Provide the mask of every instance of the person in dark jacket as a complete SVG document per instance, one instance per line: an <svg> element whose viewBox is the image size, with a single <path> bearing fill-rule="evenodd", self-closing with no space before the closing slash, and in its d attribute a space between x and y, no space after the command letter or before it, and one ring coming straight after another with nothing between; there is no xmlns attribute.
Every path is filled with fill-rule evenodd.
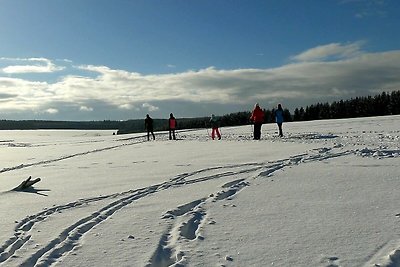
<svg viewBox="0 0 400 267"><path fill-rule="evenodd" d="M175 131L177 127L177 122L174 116L173 117L173 113L170 113L169 124L169 140L176 140Z"/></svg>
<svg viewBox="0 0 400 267"><path fill-rule="evenodd" d="M278 104L277 109L275 111L275 120L278 126L279 132L279 136L282 137L283 137L282 125L284 120L282 105L280 104Z"/></svg>
<svg viewBox="0 0 400 267"><path fill-rule="evenodd" d="M258 103L256 103L251 115L250 120L251 121L254 123L254 128L253 139L255 140L259 140L261 137L261 128L264 121L264 112L260 107Z"/></svg>
<svg viewBox="0 0 400 267"><path fill-rule="evenodd" d="M147 139L149 142L150 138L150 133L152 134L153 140L155 140L155 136L153 130L153 119L148 115L150 114L147 114L145 120L145 128L147 131Z"/></svg>

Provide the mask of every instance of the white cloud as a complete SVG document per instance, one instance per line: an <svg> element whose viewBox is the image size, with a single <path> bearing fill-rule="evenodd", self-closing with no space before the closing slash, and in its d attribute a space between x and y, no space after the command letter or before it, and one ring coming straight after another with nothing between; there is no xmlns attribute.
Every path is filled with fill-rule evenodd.
<svg viewBox="0 0 400 267"><path fill-rule="evenodd" d="M152 111L151 112L159 110L159 108L148 103L144 103L143 105L142 103L142 107L148 110L148 111Z"/></svg>
<svg viewBox="0 0 400 267"><path fill-rule="evenodd" d="M4 58L0 58L0 60L5 61L22 62L26 62L30 64L22 65L10 65L2 69L2 72L9 74L26 73L49 73L63 70L65 67L55 65L51 60L44 58L6 58L2 57Z"/></svg>
<svg viewBox="0 0 400 267"><path fill-rule="evenodd" d="M57 109L53 108L50 108L44 111L46 112L44 113L55 114L59 112Z"/></svg>
<svg viewBox="0 0 400 267"><path fill-rule="evenodd" d="M362 19L370 17L380 18L384 18L388 16L387 1L385 0L343 0L338 3L348 5L353 5L359 10L355 13L354 17L358 19Z"/></svg>
<svg viewBox="0 0 400 267"><path fill-rule="evenodd" d="M355 17L359 19L362 19L368 17L381 17L383 18L387 16L387 12L383 10L375 10L371 11L367 10L363 10L355 14Z"/></svg>
<svg viewBox="0 0 400 267"><path fill-rule="evenodd" d="M80 111L91 112L93 111L93 108L85 106L81 106L79 109Z"/></svg>
<svg viewBox="0 0 400 267"><path fill-rule="evenodd" d="M55 83L32 81L0 76L0 94L1 100L0 111L27 111L45 110L49 107L59 110L56 116L63 116L64 110L85 111L93 116L101 111L128 114L145 110L156 113L167 113L176 108L172 103L187 103L186 110L202 110L209 113L208 105L218 106L241 106L251 108L257 101L264 107L281 102L287 107L291 108L322 101L328 101L372 94L379 90L391 91L400 89L400 50L377 53L362 53L359 45L355 43L346 45L336 44L317 47L300 54L299 59L303 59L277 68L221 70L213 67L171 74L153 75L143 75L138 73L112 69L105 66L81 66L73 72L84 70L81 75L71 75L60 77ZM338 54L342 55L340 59L327 61L315 60ZM91 71L93 75L87 76L87 71ZM95 113L89 113L94 110L99 111ZM212 111L218 113L217 109Z"/></svg>
<svg viewBox="0 0 400 267"><path fill-rule="evenodd" d="M294 60L297 61L320 61L328 59L342 59L354 57L359 55L362 53L361 48L364 42L360 41L348 44L333 43L325 45L318 46L305 51L291 58Z"/></svg>
<svg viewBox="0 0 400 267"><path fill-rule="evenodd" d="M132 104L121 104L123 105L119 105L118 108L122 110L131 110L138 111L141 109Z"/></svg>

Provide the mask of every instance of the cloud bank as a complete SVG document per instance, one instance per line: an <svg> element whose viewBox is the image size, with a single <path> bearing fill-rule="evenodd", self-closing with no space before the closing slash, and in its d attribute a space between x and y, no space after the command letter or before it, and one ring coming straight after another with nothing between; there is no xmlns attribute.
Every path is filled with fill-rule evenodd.
<svg viewBox="0 0 400 267"><path fill-rule="evenodd" d="M273 108L278 102L290 109L319 102L325 102L373 94L384 91L400 90L400 50L372 53L362 51L363 41L345 44L335 43L315 47L291 57L291 63L275 68L222 70L211 67L205 69L187 71L182 73L145 75L138 73L101 66L86 65L74 66L71 62L63 61L64 66L58 66L50 59L26 59L35 64L25 65L18 64L5 66L0 74L0 111L6 118L45 119L66 119L70 120L91 119L118 119L141 118L150 111L154 117L165 117L171 112L181 117L206 116L211 113L222 114L250 109L256 101L266 108ZM56 72L61 70L64 74L81 72L81 75L71 74L61 76L54 82L40 80L12 77L17 73L39 73ZM3 63L11 60L2 58Z"/></svg>

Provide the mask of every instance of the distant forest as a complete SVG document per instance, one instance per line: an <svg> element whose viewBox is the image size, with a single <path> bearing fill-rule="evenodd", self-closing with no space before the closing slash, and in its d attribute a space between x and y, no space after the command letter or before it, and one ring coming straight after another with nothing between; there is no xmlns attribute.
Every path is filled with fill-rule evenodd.
<svg viewBox="0 0 400 267"><path fill-rule="evenodd" d="M319 103L303 108L296 108L292 120L297 121L327 119L353 118L358 117L380 116L389 115L396 115L400 114L400 91L394 91L390 93L391 94L384 92L378 95L365 97L357 97L357 98L344 101L343 100L329 104L330 103Z"/></svg>
<svg viewBox="0 0 400 267"><path fill-rule="evenodd" d="M304 107L296 108L293 115L288 109L284 109L284 119L286 122L297 121L349 118L374 116L395 115L400 114L400 91L394 91L390 93L384 92L378 95L363 97L357 97L353 99L336 101L332 103L318 103ZM59 121L25 120L20 121L8 120L0 120L0 130L57 129L103 130L116 130L115 134L135 133L144 131L144 119L134 119L136 120L118 121L105 120L103 121ZM249 118L251 114L251 110L227 114L219 117L220 126L236 126L250 124ZM192 129L209 127L209 117L201 117L199 118L177 118L178 122L178 129ZM168 129L168 119L154 119L154 127L155 131L162 131ZM274 123L274 109L270 110L264 109L265 119L265 123Z"/></svg>

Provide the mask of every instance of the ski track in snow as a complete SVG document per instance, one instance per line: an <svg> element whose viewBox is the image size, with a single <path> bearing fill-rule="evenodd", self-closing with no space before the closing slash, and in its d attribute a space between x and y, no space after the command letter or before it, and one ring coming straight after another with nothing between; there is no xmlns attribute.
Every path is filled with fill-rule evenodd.
<svg viewBox="0 0 400 267"><path fill-rule="evenodd" d="M68 159L80 156L82 156L94 153L101 152L118 148L129 145L133 145L141 143L145 142L143 141L145 140L136 140L140 138L142 139L144 137L142 136L138 136L140 137L136 137L128 139L123 139L126 140L133 140L136 142L125 143L113 146L103 147L105 148L96 149L79 153L68 155L62 156L57 158L31 163L21 164L17 166L9 167L4 168L0 170L0 173L2 173L15 170L34 166L43 165ZM8 145L11 146L13 145Z"/></svg>
<svg viewBox="0 0 400 267"><path fill-rule="evenodd" d="M292 136L284 139L269 138L269 141L296 142L303 140L310 142L331 140L331 146L326 146L308 151L304 153L271 162L259 162L240 164L233 164L202 169L187 173L180 174L164 182L143 188L96 197L86 198L62 205L58 205L27 217L18 222L10 236L0 247L0 265L7 265L8 261L21 250L28 241L34 238L33 226L40 224L45 224L47 219L53 216L58 216L62 210L70 210L94 203L101 204L103 200L111 201L98 210L78 220L61 231L58 236L30 254L23 262L22 266L49 266L58 262L76 247L80 245L85 235L98 225L126 206L142 198L173 187L181 187L222 178L227 178L232 180L201 199L197 199L165 212L160 219L164 221L167 226L146 266L162 267L171 265L178 266L186 266L190 260L190 254L185 248L185 241L198 242L204 239L201 233L204 229L215 223L212 219L208 217L207 207L215 205L219 202L231 199L244 188L251 185L251 179L260 179L271 176L275 172L290 166L311 162L328 160L333 158L351 155L379 158L399 157L400 150L382 146L377 148L346 149L349 143L363 144L356 138L351 142L346 141L345 145L339 142L334 142L339 136L328 134L309 134ZM116 145L60 157L29 164L21 164L17 166L1 169L0 173L37 165L41 165L108 150L128 145L134 145L144 142L144 136L119 139L126 142ZM385 267L400 266L400 245L397 250L387 255L388 261L381 265L374 265ZM388 139L398 143L399 138L389 134ZM339 266L334 263L337 259L330 259L329 266ZM238 175L245 174L247 178L238 179ZM0 142L12 142L8 140Z"/></svg>

